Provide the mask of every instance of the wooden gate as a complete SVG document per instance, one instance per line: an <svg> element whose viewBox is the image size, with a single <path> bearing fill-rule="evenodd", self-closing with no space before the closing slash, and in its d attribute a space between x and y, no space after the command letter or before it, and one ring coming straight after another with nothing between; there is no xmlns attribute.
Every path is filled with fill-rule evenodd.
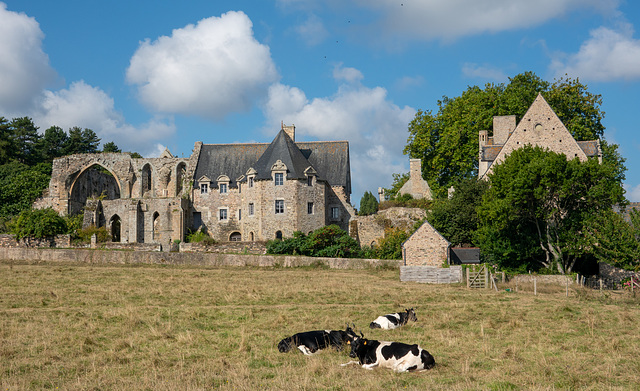
<svg viewBox="0 0 640 391"><path fill-rule="evenodd" d="M467 268L467 288L489 288L489 272L487 267L484 263L483 265L474 266Z"/></svg>

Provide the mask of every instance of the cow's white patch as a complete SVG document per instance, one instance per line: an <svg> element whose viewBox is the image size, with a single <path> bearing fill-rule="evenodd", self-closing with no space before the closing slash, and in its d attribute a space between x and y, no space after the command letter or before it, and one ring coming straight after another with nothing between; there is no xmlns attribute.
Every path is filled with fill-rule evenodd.
<svg viewBox="0 0 640 391"><path fill-rule="evenodd" d="M311 355L314 353L310 351L307 346L303 345L299 345L298 348L304 355Z"/></svg>

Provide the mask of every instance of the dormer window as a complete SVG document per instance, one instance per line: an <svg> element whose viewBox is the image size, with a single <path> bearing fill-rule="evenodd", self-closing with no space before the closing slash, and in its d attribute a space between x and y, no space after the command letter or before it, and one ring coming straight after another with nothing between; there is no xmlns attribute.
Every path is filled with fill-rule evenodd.
<svg viewBox="0 0 640 391"><path fill-rule="evenodd" d="M277 186L282 186L284 183L284 174L282 173L275 173L274 176L274 184Z"/></svg>
<svg viewBox="0 0 640 391"><path fill-rule="evenodd" d="M201 194L208 194L209 189L211 184L211 179L206 176L202 176L198 181L198 183L200 190Z"/></svg>
<svg viewBox="0 0 640 391"><path fill-rule="evenodd" d="M309 186L313 186L313 176L308 176L307 179L307 185Z"/></svg>
<svg viewBox="0 0 640 391"><path fill-rule="evenodd" d="M249 188L253 188L255 183L254 182L255 174L256 176L257 172L255 169L251 168L248 169L246 173L245 175L246 175L248 186Z"/></svg>
<svg viewBox="0 0 640 391"><path fill-rule="evenodd" d="M249 188L253 188L254 186L254 177L249 177L248 180L248 184Z"/></svg>
<svg viewBox="0 0 640 391"><path fill-rule="evenodd" d="M310 166L305 169L304 174L306 175L307 179L307 186L313 186L314 184L314 178L315 176L317 180L317 173L315 169L311 166Z"/></svg>
<svg viewBox="0 0 640 391"><path fill-rule="evenodd" d="M224 175L220 175L217 179L218 186L220 195L221 194L226 194L228 193L229 185L230 180L228 176Z"/></svg>

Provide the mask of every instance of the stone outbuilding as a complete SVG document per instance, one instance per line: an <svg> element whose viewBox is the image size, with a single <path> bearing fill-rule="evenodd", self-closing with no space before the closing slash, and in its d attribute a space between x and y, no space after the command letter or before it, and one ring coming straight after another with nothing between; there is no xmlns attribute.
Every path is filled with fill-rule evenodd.
<svg viewBox="0 0 640 391"><path fill-rule="evenodd" d="M403 260L405 266L434 266L439 267L445 264L449 264L449 250L451 245L449 241L445 238L426 220L402 245Z"/></svg>

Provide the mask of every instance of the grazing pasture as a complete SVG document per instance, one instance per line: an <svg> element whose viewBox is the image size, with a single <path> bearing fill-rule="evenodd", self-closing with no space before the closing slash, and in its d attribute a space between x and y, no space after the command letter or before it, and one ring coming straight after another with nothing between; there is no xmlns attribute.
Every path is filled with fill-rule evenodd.
<svg viewBox="0 0 640 391"><path fill-rule="evenodd" d="M332 270L321 268L220 268L135 265L37 264L0 263L0 390L207 390L211 389L342 390L378 390L401 389L444 390L624 390L640 388L640 300L629 293L612 293L570 288L568 298L564 287L539 287L537 297L530 292L470 290L463 286L441 286L400 282L398 269ZM395 373L387 369L365 370L356 365L340 367L349 360L348 351L325 350L308 357L297 351L281 354L276 346L281 339L303 330L344 329L347 322L354 322L367 338L419 344L435 357L436 367L423 373ZM378 315L415 307L418 321L391 331L368 329L369 322Z"/></svg>

